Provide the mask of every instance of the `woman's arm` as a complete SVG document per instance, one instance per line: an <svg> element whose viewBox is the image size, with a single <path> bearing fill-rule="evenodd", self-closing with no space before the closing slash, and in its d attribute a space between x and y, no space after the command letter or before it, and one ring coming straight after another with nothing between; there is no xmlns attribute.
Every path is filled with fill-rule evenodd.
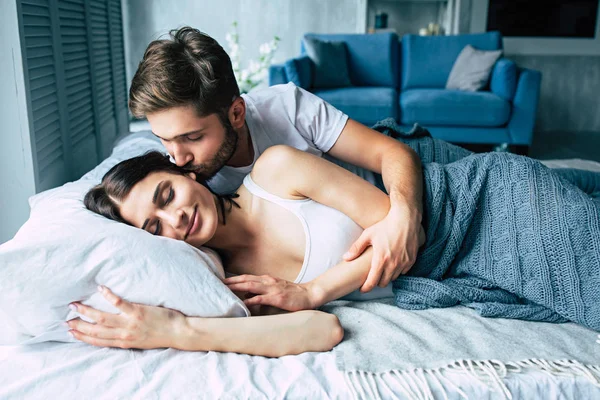
<svg viewBox="0 0 600 400"><path fill-rule="evenodd" d="M276 315L241 318L193 318L187 317L183 326L175 331L179 333L173 340L171 347L183 350L189 350L231 352L272 357L299 354L305 352L313 352L329 351L343 339L343 329L335 315L313 310L306 310L297 312Z"/></svg>
<svg viewBox="0 0 600 400"><path fill-rule="evenodd" d="M251 174L253 180L267 191L282 198L297 199L309 198L324 205L337 209L348 216L364 229L368 228L378 222L386 216L390 208L390 201L388 196L370 183L343 168L315 155L286 146L280 145L268 148L257 160Z"/></svg>
<svg viewBox="0 0 600 400"><path fill-rule="evenodd" d="M357 258L349 262L343 261L307 283L298 284L267 275L259 276L245 274L227 278L223 281L233 291L247 291L256 295L243 301L251 309L258 306L262 307L270 306L289 311L312 310L328 302L344 296L359 288L364 283L369 271L373 250L369 248Z"/></svg>
<svg viewBox="0 0 600 400"><path fill-rule="evenodd" d="M74 338L93 345L107 347L149 349L170 347L184 350L234 352L272 357L295 354L311 351L329 351L343 339L343 330L336 316L314 310L276 315L242 318L199 318L187 317L177 311L165 308L148 306L128 302L117 296L105 287L101 292L107 300L122 312L118 314L105 313L78 303L73 303L78 312L97 323L88 323L78 318L68 323Z"/></svg>
<svg viewBox="0 0 600 400"><path fill-rule="evenodd" d="M256 163L251 175L255 182L268 191L283 198L298 199L309 198L343 212L365 229L376 223L388 213L390 206L389 198L377 188L361 178L342 168L319 157L285 146L273 146L263 153ZM240 275L223 280L231 290L248 291L257 295L244 301L247 306L268 305L292 311L315 308L332 300L342 297L363 286L369 274L373 259L373 249L370 247L358 257L350 261L343 261L308 283L296 284L268 276ZM425 233L421 225L418 237L418 246L425 244Z"/></svg>

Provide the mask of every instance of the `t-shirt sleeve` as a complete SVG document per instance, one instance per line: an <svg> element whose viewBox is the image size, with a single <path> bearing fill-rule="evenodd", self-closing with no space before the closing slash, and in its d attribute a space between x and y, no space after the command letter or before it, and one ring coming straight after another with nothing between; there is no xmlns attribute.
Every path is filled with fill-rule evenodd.
<svg viewBox="0 0 600 400"><path fill-rule="evenodd" d="M308 141L313 143L316 148L323 152L328 152L333 146L338 139L348 119L348 116L325 101L317 96L301 88L294 87L295 113L295 125L300 134Z"/></svg>

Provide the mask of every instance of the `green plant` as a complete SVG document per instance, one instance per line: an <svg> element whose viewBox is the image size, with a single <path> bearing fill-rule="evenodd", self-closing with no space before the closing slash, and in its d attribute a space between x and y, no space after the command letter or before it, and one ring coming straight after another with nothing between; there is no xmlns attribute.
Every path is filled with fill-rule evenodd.
<svg viewBox="0 0 600 400"><path fill-rule="evenodd" d="M239 37L238 30L238 23L234 21L230 32L226 36L229 49L229 55L231 59L234 74L241 92L246 93L262 83L267 76L268 70L272 62L275 51L277 50L280 39L278 36L274 36L273 40L261 44L259 48L259 57L258 61L254 60L250 60L247 68L241 69Z"/></svg>

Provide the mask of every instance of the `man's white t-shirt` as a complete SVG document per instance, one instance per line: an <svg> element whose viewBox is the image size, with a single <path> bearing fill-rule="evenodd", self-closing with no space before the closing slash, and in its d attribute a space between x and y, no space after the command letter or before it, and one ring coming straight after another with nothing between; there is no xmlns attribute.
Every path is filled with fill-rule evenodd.
<svg viewBox="0 0 600 400"><path fill-rule="evenodd" d="M329 151L337 141L348 119L346 115L320 98L291 83L273 86L247 94L242 95L246 105L246 121L254 150L254 160L250 165L236 168L225 165L208 183L212 190L220 194L231 193L237 190L241 185L244 178L252 169L259 156L268 148L275 145L282 144L320 156ZM375 184L375 176L372 172L348 163L343 162L325 154L326 158L371 182Z"/></svg>

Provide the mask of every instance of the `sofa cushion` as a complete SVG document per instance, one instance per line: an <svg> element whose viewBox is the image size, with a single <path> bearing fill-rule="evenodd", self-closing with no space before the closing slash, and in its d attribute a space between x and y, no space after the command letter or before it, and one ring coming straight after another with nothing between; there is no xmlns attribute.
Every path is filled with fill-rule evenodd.
<svg viewBox="0 0 600 400"><path fill-rule="evenodd" d="M427 36L405 35L402 40L402 90L414 88L444 88L450 72L459 54L468 43L479 50L497 50L502 49L502 38L500 32L487 32L489 33L446 36Z"/></svg>
<svg viewBox="0 0 600 400"><path fill-rule="evenodd" d="M437 89L413 89L402 92L400 96L400 106L403 124L409 124L418 123L424 125L453 126L476 126L495 127L505 125L510 117L510 103L491 92L467 92L455 90Z"/></svg>
<svg viewBox="0 0 600 400"><path fill-rule="evenodd" d="M313 68L311 59L307 56L300 56L302 57L293 58L285 62L284 67L286 75L288 80L292 82L297 86L307 90L309 89L312 83L312 68Z"/></svg>
<svg viewBox="0 0 600 400"><path fill-rule="evenodd" d="M509 60L505 58L501 58L495 65L491 77L490 88L493 93L507 100L511 101L514 97L516 91L517 81L517 67L514 61Z"/></svg>
<svg viewBox="0 0 600 400"><path fill-rule="evenodd" d="M314 68L312 86L318 88L331 88L352 86L351 85L348 69L348 60L346 46L344 42L340 41L325 41L310 37L304 37L304 43L308 55L312 61Z"/></svg>
<svg viewBox="0 0 600 400"><path fill-rule="evenodd" d="M482 89L487 86L493 68L496 62L502 56L502 50L486 51L479 50L468 44L461 52L455 62L448 78L446 85L446 89L455 89L469 91L477 91Z"/></svg>
<svg viewBox="0 0 600 400"><path fill-rule="evenodd" d="M358 86L380 87L385 86L396 88L399 86L399 55L398 36L393 33L378 33L374 34L307 34L303 37L310 37L322 40L337 41L342 41L346 44L346 48L348 53L348 65L350 73L350 78L353 85ZM301 46L301 53L306 54L303 40Z"/></svg>
<svg viewBox="0 0 600 400"><path fill-rule="evenodd" d="M350 88L345 88L322 90L315 90L313 93L348 115L351 118L367 125L371 125L380 120L390 117L397 118L398 114L397 108L398 91L392 88L380 87L352 87Z"/></svg>

